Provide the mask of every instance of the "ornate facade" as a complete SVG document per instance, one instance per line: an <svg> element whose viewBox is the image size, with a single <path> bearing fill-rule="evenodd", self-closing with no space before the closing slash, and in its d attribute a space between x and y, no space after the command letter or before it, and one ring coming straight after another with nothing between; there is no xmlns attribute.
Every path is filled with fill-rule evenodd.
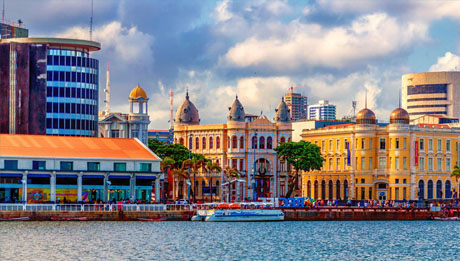
<svg viewBox="0 0 460 261"><path fill-rule="evenodd" d="M458 193L459 185L457 181L451 178L451 172L454 166L458 164L458 148L460 129L449 128L444 125L433 125L428 127L424 125L410 125L407 111L399 107L392 112L389 125L385 126L376 125L376 118L374 113L366 108L358 113L356 125L352 123L332 126L314 130L303 130L302 139L320 146L325 161L322 170L303 173L302 188L303 195L317 199L350 199L361 200L365 199L392 200L440 199L451 198Z"/></svg>
<svg viewBox="0 0 460 261"><path fill-rule="evenodd" d="M252 121L248 121L243 106L237 96L229 110L226 124L215 124L201 125L198 111L187 94L186 99L176 112L174 128L174 142L183 144L193 152L202 154L207 158L219 164L224 170L226 165L238 170L241 178L231 183L230 200L255 199L261 197L277 197L285 194L287 187L287 167L277 159L276 153L273 149L281 142L291 141L292 126L288 108L284 101L280 103L276 111L274 122L270 121L264 116L260 116ZM221 191L229 185L221 172L212 176L212 185L210 174L200 171L194 182L197 200L209 200L211 191L215 192L217 200L221 196L226 197L228 191ZM184 197L184 183L176 181L175 190L175 197Z"/></svg>

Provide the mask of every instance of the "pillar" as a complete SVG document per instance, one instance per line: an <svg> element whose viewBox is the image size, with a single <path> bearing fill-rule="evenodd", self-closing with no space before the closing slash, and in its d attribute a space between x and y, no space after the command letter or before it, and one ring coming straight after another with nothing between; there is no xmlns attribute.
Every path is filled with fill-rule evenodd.
<svg viewBox="0 0 460 261"><path fill-rule="evenodd" d="M157 176L155 180L155 201L156 203L160 203L160 178Z"/></svg>
<svg viewBox="0 0 460 261"><path fill-rule="evenodd" d="M22 201L25 203L27 203L27 176L28 172L26 170L23 174L22 183Z"/></svg>
<svg viewBox="0 0 460 261"><path fill-rule="evenodd" d="M56 173L54 170L51 174L50 179L50 201L55 202L56 202Z"/></svg>
<svg viewBox="0 0 460 261"><path fill-rule="evenodd" d="M104 189L103 194L104 192L103 201L107 202L109 201L109 197L108 188L109 188L108 183L109 179L108 181L108 174L109 176L108 172L104 177Z"/></svg>
<svg viewBox="0 0 460 261"><path fill-rule="evenodd" d="M348 191L349 197L349 199L356 200L357 198L355 194L355 172L356 164L355 153L357 144L355 144L355 134L353 134L351 140L349 144L351 153L351 169L349 185Z"/></svg>
<svg viewBox="0 0 460 261"><path fill-rule="evenodd" d="M82 176L83 176L82 172L80 172L77 177L77 201L80 202L82 201Z"/></svg>
<svg viewBox="0 0 460 261"><path fill-rule="evenodd" d="M136 198L135 191L136 193L136 179L135 174L132 174L130 180L130 199L134 201Z"/></svg>
<svg viewBox="0 0 460 261"><path fill-rule="evenodd" d="M415 150L415 146L416 138L415 133L411 133L410 136L410 160L409 158L410 166L410 200L417 200L417 193L416 174L415 156L416 158Z"/></svg>

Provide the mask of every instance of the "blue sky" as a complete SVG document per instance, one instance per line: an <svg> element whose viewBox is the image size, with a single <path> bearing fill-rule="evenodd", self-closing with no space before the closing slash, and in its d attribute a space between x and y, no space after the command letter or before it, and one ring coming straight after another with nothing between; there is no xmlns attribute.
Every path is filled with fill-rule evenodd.
<svg viewBox="0 0 460 261"><path fill-rule="evenodd" d="M101 42L102 50L93 54L100 62L100 102L103 109L103 89L105 85L105 63L110 60L113 111L128 111L127 95L139 82L150 96L149 111L152 122L150 128L167 128L169 117L169 90L174 90L174 111L184 99L186 87L190 90L190 97L199 110L202 123L225 123L228 109L237 93L248 113L263 113L271 118L283 94L293 85L308 86L300 91L309 97L309 104L324 98L337 105L339 118L349 112L352 100L358 100L358 108L364 107L364 94L368 92L368 106L375 111L380 121L388 121L389 113L396 107L402 74L411 72L455 70L459 68L459 39L460 1L407 1L323 0L311 1L291 0L223 1L161 0L94 0L94 39ZM30 31L30 36L51 36L89 39L90 0L6 0L6 18L12 20L22 19Z"/></svg>

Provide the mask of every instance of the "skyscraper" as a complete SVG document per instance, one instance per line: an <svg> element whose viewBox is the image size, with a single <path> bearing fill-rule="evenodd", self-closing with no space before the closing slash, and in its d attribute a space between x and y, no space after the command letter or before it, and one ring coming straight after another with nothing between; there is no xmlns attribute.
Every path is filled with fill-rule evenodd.
<svg viewBox="0 0 460 261"><path fill-rule="evenodd" d="M330 105L328 100L320 100L318 104L310 105L308 107L308 119L311 120L335 120L336 118L336 106L331 104Z"/></svg>
<svg viewBox="0 0 460 261"><path fill-rule="evenodd" d="M307 97L303 96L299 93L296 93L290 92L286 94L285 93L284 99L290 111L292 121L295 121L307 119Z"/></svg>

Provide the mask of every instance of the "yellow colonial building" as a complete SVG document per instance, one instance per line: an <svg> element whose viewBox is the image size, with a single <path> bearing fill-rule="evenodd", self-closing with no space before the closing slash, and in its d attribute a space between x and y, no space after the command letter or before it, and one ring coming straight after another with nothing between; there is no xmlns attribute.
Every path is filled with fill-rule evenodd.
<svg viewBox="0 0 460 261"><path fill-rule="evenodd" d="M392 200L440 199L451 198L458 194L458 182L450 177L453 168L459 161L458 146L460 134L460 129L452 128L446 125L430 124L409 125L409 114L403 108L397 108L391 114L389 125L377 124L375 114L369 109L365 108L358 113L356 123L330 126L314 130L304 130L301 135L303 140L318 145L321 149L322 155L325 160L322 170L303 173L302 184L302 195L319 199L346 199L361 200L365 199Z"/></svg>
<svg viewBox="0 0 460 261"><path fill-rule="evenodd" d="M287 189L288 168L285 163L280 163L273 149L281 142L291 141L292 127L290 115L286 104L283 100L276 110L274 123L264 116L255 116L245 114L244 108L237 96L229 110L226 123L201 125L198 110L191 101L187 92L185 100L176 112L174 126L174 142L183 144L193 152L202 154L208 159L219 164L224 171L226 165L238 170L241 178L231 183L231 200L254 199L261 197L277 197L284 194ZM212 178L212 185L210 174L200 170L195 181L191 180L196 188L196 196L198 200L209 200L211 190L216 193L216 200L222 196L226 199L227 192L222 190L227 188L227 181L222 173L215 174ZM175 187L175 197L183 197L184 189L187 184L179 180Z"/></svg>

